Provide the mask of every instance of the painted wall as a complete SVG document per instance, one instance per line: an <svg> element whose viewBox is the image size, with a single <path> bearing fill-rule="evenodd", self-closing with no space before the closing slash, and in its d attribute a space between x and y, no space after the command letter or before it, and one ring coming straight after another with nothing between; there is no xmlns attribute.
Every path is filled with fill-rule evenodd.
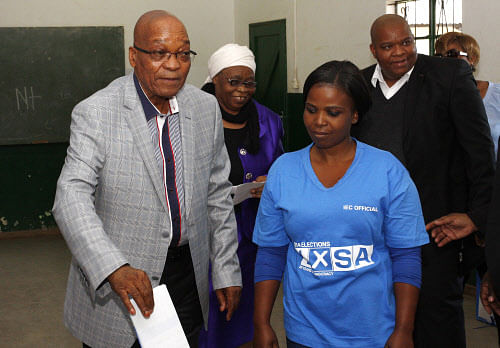
<svg viewBox="0 0 500 348"><path fill-rule="evenodd" d="M364 67L374 62L369 51L369 27L374 19L385 12L385 0L358 0L354 1L338 0L275 0L271 1L263 0L235 0L235 40L239 43L248 45L249 39L248 25L252 23L268 21L285 18L287 22L287 51L288 89L290 93L300 92L305 79L312 70L321 64L329 60L336 59L340 60L349 59L360 67ZM296 76L299 88L293 88ZM295 67L297 72L295 77Z"/></svg>
<svg viewBox="0 0 500 348"><path fill-rule="evenodd" d="M249 44L248 24L285 18L287 22L288 91L292 93L301 91L304 80L308 73L320 64L330 59L349 59L361 68L375 62L368 50L369 40L369 28L373 20L386 11L386 0L273 0L235 0L235 41L241 44ZM463 12L463 30L477 39L481 47L481 60L476 78L500 82L500 65L497 58L500 54L500 46L496 37L497 15L500 11L500 0L462 0ZM293 88L295 64L296 62L299 89ZM296 41L294 37L294 19L296 19Z"/></svg>
<svg viewBox="0 0 500 348"><path fill-rule="evenodd" d="M365 0L349 1L339 0L333 1L329 0L315 1L312 7L310 1L297 0L297 33L301 33L297 40L298 53L297 64L300 68L299 77L302 84L309 73L322 63L329 60L349 60L356 64L359 68L363 68L375 62L369 50L370 37L369 30L374 19L385 13L385 0Z"/></svg>
<svg viewBox="0 0 500 348"><path fill-rule="evenodd" d="M500 66L498 57L500 57L500 48L498 34L498 14L500 14L500 1L496 0L462 0L463 12L463 32L471 35L477 40L481 50L480 62L476 74L476 78L480 80L487 80L496 82L500 82Z"/></svg>
<svg viewBox="0 0 500 348"><path fill-rule="evenodd" d="M203 1L197 0L148 0L134 1L112 0L52 0L48 1L30 0L1 0L0 5L0 26L6 27L39 26L124 26L125 60L126 73L131 70L128 60L128 48L133 42L133 28L138 17L145 12L154 9L163 9L171 12L181 19L186 26L190 37L192 49L198 53L188 77L188 82L198 86L202 84L207 75L207 62L209 57L214 50L224 44L233 40L234 36L234 0L226 0Z"/></svg>
<svg viewBox="0 0 500 348"><path fill-rule="evenodd" d="M287 22L287 44L289 92L299 92L307 74L321 63L331 59L349 59L361 67L365 66L374 62L367 48L369 41L368 30L373 19L385 12L385 0L271 0L214 0L210 1L188 0L177 1L171 0L148 0L138 1L108 0L53 0L49 2L36 0L1 0L0 5L0 26L56 26L119 25L125 27L125 52L127 57L128 46L132 41L133 26L139 15L148 10L158 8L168 10L177 15L186 24L192 43L192 48L199 53L192 67L188 81L196 85L201 85L206 76L206 67L208 58L215 49L228 42L234 41L243 44L248 44L248 24L285 18ZM497 26L495 15L485 15L485 8L488 13L500 13L500 0L463 0L463 21L464 31L474 35L482 47L482 56L477 78L500 81L500 66L495 62L500 52L500 47L495 40L491 40L491 34ZM295 66L297 73L297 81L300 89L294 88ZM126 57L125 62L126 72L131 71Z"/></svg>
<svg viewBox="0 0 500 348"><path fill-rule="evenodd" d="M293 69L293 51L294 47L293 42L293 27L291 24L293 20L293 6L294 0L274 0L270 1L264 0L235 0L235 42L244 45L249 45L249 24L276 20L281 19L286 19L287 56L287 65L288 89L290 90Z"/></svg>
<svg viewBox="0 0 500 348"><path fill-rule="evenodd" d="M233 41L243 44L248 44L248 24L285 18L287 22L287 30L288 86L289 92L299 92L307 74L321 63L331 59L350 59L361 68L374 62L368 50L369 38L368 33L369 27L374 18L385 12L385 0L271 0L214 0L210 1L188 0L177 1L171 0L148 0L138 1L108 0L53 0L49 2L36 0L1 0L0 5L0 26L56 26L119 25L125 28L126 57L125 62L126 72L130 71L127 56L128 46L132 41L133 27L138 16L148 10L157 8L171 11L185 22L192 42L192 48L199 53L191 69L188 82L200 86L205 79L207 61L212 52L225 43ZM496 62L500 48L496 41L489 39L497 26L496 16L486 16L484 8L490 13L500 13L500 0L481 0L477 1L463 0L463 19L464 31L476 37L482 47L482 57L477 77L483 79L491 79L500 82L500 67ZM295 76L300 88L295 88Z"/></svg>

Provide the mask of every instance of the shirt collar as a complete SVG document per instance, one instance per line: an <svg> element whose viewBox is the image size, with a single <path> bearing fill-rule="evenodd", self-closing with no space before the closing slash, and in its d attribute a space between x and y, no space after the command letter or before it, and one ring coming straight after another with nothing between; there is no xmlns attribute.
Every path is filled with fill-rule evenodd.
<svg viewBox="0 0 500 348"><path fill-rule="evenodd" d="M158 115L168 116L179 112L178 108L178 104L175 95L169 99L169 107L170 111L163 115L149 99L146 95L142 88L138 79L134 73L133 77L135 86L145 114L147 122L154 117Z"/></svg>
<svg viewBox="0 0 500 348"><path fill-rule="evenodd" d="M382 71L380 65L377 63L376 67L371 79L371 83L375 88L377 85L377 81L386 85L388 85L383 77ZM397 82L401 81L400 84L402 84L408 81L415 66L413 66L410 70L403 75Z"/></svg>

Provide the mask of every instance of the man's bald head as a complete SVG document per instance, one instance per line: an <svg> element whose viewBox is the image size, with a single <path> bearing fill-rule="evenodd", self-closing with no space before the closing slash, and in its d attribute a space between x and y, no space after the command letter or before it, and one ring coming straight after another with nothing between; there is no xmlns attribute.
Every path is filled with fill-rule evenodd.
<svg viewBox="0 0 500 348"><path fill-rule="evenodd" d="M182 26L185 30L183 23L175 16L167 11L161 10L153 10L143 14L137 21L134 30L134 42L139 42L143 41L148 34L150 28L155 22L160 21L176 22Z"/></svg>
<svg viewBox="0 0 500 348"><path fill-rule="evenodd" d="M380 66L385 81L389 87L395 83L405 74L412 69L417 59L417 52L414 37L408 24L404 18L393 14L387 14L377 18L373 23L371 29L371 41L370 50Z"/></svg>
<svg viewBox="0 0 500 348"><path fill-rule="evenodd" d="M134 43L129 49L129 62L134 69L134 73L146 95L155 106L162 112L166 113L169 109L168 99L176 95L184 85L191 65L191 56L190 41L185 27L179 19L166 11L154 10L143 14L138 20L134 29Z"/></svg>
<svg viewBox="0 0 500 348"><path fill-rule="evenodd" d="M398 15L394 14L386 14L377 18L373 23L370 30L371 42L373 45L377 41L378 37L378 33L381 28L385 28L389 26L404 25L408 30L411 34L411 30L406 20L402 17Z"/></svg>

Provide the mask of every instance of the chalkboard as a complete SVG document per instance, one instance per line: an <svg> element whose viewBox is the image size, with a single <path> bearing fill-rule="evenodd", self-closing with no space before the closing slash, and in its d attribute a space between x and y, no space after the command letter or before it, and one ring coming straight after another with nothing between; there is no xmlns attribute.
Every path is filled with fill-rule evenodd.
<svg viewBox="0 0 500 348"><path fill-rule="evenodd" d="M69 129L72 109L77 103L105 86L114 79L124 74L124 27L18 27L14 28L4 27L0 29L1 50L0 55L0 145L67 142L69 138Z"/></svg>

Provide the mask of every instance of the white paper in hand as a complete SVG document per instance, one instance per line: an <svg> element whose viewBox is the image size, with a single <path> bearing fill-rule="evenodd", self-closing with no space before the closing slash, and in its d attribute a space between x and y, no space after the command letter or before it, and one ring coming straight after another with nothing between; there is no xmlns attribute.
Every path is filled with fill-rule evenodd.
<svg viewBox="0 0 500 348"><path fill-rule="evenodd" d="M138 338L142 348L159 348L163 347L174 348L190 348L182 328L166 286L163 284L153 289L154 302L155 302L153 312L149 318L145 319L135 301L131 299L132 304L136 311L136 315L131 316Z"/></svg>
<svg viewBox="0 0 500 348"><path fill-rule="evenodd" d="M252 197L251 193L251 189L252 190L256 188L261 187L266 183L264 182L248 182L250 183L239 184L241 185L233 186L232 189L231 193L233 196L233 204L236 205L247 199Z"/></svg>

